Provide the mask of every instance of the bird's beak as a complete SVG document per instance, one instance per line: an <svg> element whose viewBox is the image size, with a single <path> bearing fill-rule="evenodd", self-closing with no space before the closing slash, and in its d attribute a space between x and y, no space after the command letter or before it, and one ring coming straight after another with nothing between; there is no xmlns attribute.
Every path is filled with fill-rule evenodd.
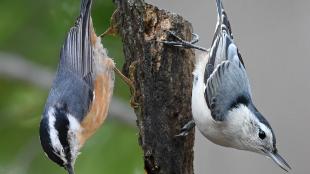
<svg viewBox="0 0 310 174"><path fill-rule="evenodd" d="M65 168L67 170L68 174L75 174L72 164L68 164Z"/></svg>
<svg viewBox="0 0 310 174"><path fill-rule="evenodd" d="M264 151L266 155L272 159L277 165L287 172L290 170L291 170L291 168L287 162L286 163L285 159L280 156L276 150L272 152L268 151Z"/></svg>

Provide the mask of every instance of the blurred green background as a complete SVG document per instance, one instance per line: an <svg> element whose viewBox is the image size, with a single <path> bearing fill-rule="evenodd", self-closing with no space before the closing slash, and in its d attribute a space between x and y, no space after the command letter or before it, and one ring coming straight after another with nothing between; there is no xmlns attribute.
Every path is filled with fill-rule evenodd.
<svg viewBox="0 0 310 174"><path fill-rule="evenodd" d="M44 1L30 0L26 1L16 0L0 0L0 52L18 55L38 65L49 69L54 73L59 59L59 53L66 34L78 15L80 6L80 0L56 0ZM0 145L0 174L45 174L66 173L65 170L59 167L48 159L44 154L41 148L39 140L38 131L39 122L46 98L48 94L48 90L42 88L21 80L15 80L5 75L0 75L0 132L1 136ZM109 119L98 132L89 140L81 151L82 153L76 161L76 174L95 174L99 173L118 174L131 173L136 174L143 173L142 153L137 140L138 137L136 128L120 121L113 119ZM108 28L110 17L115 8L111 0L94 1L92 13L94 25L98 34L100 34ZM113 57L118 67L121 68L123 61L122 49L120 38L108 36L103 39L103 43L109 51L109 56ZM117 77L116 86L114 95L123 99L126 104L129 98L127 86Z"/></svg>

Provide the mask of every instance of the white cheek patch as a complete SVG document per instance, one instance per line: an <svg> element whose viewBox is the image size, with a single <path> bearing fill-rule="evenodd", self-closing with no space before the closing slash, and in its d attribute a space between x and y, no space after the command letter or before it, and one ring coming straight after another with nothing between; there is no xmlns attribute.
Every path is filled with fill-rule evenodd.
<svg viewBox="0 0 310 174"><path fill-rule="evenodd" d="M58 135L58 132L54 126L55 126L55 120L56 122L55 114L55 110L52 108L50 108L48 112L49 124L49 133L52 146L54 150L53 150L55 155L56 155L63 160L66 165L67 161L65 157L64 149L60 142ZM56 153L59 152L60 154Z"/></svg>
<svg viewBox="0 0 310 174"><path fill-rule="evenodd" d="M82 131L82 126L81 128L80 124L77 119L70 114L67 114L67 117L69 121L68 139L68 140L70 147L72 159L71 157L72 164L74 164L75 160L79 154L80 145L79 143L78 136L77 138L78 133Z"/></svg>

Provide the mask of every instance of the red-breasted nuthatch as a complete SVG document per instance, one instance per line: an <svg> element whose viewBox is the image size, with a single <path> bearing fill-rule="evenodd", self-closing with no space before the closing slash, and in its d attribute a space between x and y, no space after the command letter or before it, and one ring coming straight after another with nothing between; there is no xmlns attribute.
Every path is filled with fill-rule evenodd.
<svg viewBox="0 0 310 174"><path fill-rule="evenodd" d="M194 120L191 121L182 128L182 132L177 136L185 136L192 127L196 124L202 134L211 141L219 145L259 153L271 158L283 169L287 171L291 169L287 162L280 156L276 147L276 137L269 123L256 108L252 100L252 96L249 82L242 58L233 39L230 23L224 10L221 0L216 0L218 15L218 19L211 47L206 54L202 54L197 60L195 64L192 94L192 112ZM197 39L191 42L183 41L178 37L179 43L167 41L163 43L176 46L183 46L194 49L205 50L201 48L193 45Z"/></svg>
<svg viewBox="0 0 310 174"><path fill-rule="evenodd" d="M74 174L74 164L81 148L87 139L91 137L102 124L106 118L114 87L114 72L115 66L113 60L107 56L106 50L102 46L100 37L95 34L91 18L91 12L92 0L82 0L80 14L74 26L70 30L66 38L60 53L60 60L57 72L47 99L40 126L40 138L43 149L48 157L53 161L67 170L69 174Z"/></svg>

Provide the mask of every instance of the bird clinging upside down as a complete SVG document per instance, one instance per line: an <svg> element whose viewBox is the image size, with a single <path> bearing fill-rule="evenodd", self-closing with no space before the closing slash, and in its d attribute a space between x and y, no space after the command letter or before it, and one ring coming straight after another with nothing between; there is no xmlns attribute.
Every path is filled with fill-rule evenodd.
<svg viewBox="0 0 310 174"><path fill-rule="evenodd" d="M76 21L75 25L71 28L66 38L60 53L60 60L57 72L47 99L40 125L40 138L43 149L48 157L53 161L67 170L69 174L74 174L74 164L81 148L89 137L90 138L103 123L107 116L109 106L113 92L114 84L114 74L115 66L113 60L109 58L105 49L102 45L100 37L97 37L92 24L91 13L92 0L82 0L81 5L80 14Z"/></svg>
<svg viewBox="0 0 310 174"><path fill-rule="evenodd" d="M192 94L192 112L194 120L191 121L184 126L181 133L177 136L185 136L196 124L201 133L207 138L214 143L222 146L255 152L271 158L278 165L286 171L291 169L287 162L279 155L276 145L276 137L269 123L256 108L252 100L251 90L244 63L237 47L233 39L230 23L223 7L221 0L216 0L218 15L218 19L211 47L206 54L201 55L197 60L195 64ZM182 46L188 48L193 48L205 51L200 47L192 45L197 42L197 39L191 42L184 41L175 36L179 42L164 41L165 44L176 46Z"/></svg>

